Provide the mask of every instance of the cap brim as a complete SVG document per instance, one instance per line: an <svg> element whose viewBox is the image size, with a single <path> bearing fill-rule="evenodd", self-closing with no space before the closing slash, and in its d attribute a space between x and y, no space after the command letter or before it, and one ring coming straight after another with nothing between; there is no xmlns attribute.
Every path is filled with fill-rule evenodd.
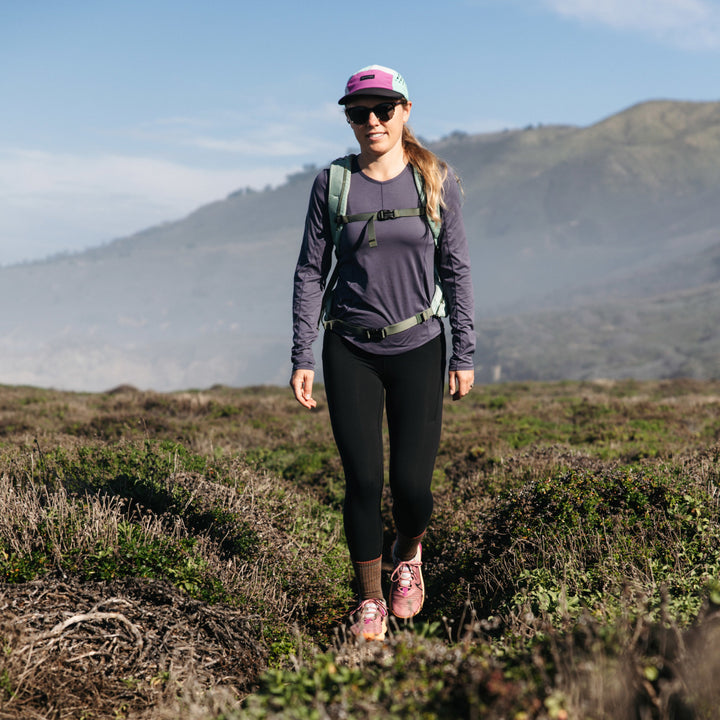
<svg viewBox="0 0 720 720"><path fill-rule="evenodd" d="M367 96L370 97L385 97L397 99L405 99L404 95L396 91L382 88L364 88L351 93L350 93L342 97L337 103L344 106L351 98Z"/></svg>

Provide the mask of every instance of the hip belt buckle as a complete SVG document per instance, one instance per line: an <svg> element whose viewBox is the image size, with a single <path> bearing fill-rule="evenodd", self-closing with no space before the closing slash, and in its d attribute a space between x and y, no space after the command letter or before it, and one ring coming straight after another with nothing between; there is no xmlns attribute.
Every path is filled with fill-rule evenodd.
<svg viewBox="0 0 720 720"><path fill-rule="evenodd" d="M366 340L378 342L388 336L385 328L379 328L377 329L366 329L364 332Z"/></svg>

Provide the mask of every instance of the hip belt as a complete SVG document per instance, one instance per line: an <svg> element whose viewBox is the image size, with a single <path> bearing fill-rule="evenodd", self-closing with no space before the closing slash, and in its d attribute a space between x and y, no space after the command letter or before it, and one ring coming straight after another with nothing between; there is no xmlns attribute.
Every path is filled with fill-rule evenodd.
<svg viewBox="0 0 720 720"><path fill-rule="evenodd" d="M368 329L357 326L338 319L329 319L323 322L324 329L338 329L343 330L356 337L371 341L379 341L390 335L405 331L430 319L436 314L433 308L429 307L413 316L404 320L379 328Z"/></svg>

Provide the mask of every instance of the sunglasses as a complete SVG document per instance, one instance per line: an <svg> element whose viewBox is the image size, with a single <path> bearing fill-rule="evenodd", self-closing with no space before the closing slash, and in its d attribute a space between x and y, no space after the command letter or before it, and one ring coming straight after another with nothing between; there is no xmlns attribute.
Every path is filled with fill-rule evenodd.
<svg viewBox="0 0 720 720"><path fill-rule="evenodd" d="M394 115L395 108L398 104L402 104L402 101L388 101L378 104L371 108L363 106L358 106L346 108L345 112L349 122L351 122L356 125L363 125L367 123L371 112L376 116L379 121L384 123L389 121Z"/></svg>

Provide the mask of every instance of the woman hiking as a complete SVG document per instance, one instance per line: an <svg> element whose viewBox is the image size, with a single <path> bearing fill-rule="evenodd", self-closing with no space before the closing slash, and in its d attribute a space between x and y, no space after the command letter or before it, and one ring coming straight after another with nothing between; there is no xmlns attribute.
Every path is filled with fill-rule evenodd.
<svg viewBox="0 0 720 720"><path fill-rule="evenodd" d="M383 525L381 503L384 480L382 418L387 413L389 448L389 480L396 537L391 550L393 565L388 608L397 618L411 618L421 610L425 598L421 543L433 510L431 480L440 438L446 353L444 329L437 304L436 285L440 285L453 337L449 365L449 393L458 401L473 387L474 311L468 247L461 212L461 194L457 178L447 165L419 143L407 125L412 105L404 78L394 70L374 64L351 75L340 101L361 151L345 160L345 207L338 208L330 168L319 172L312 188L301 249L294 276L292 372L290 384L298 402L309 410L317 405L312 395L315 363L311 347L318 334L318 320L325 305L322 366L331 424L345 474L344 529L359 591L359 605L351 615L351 634L370 640L385 639L388 611L382 586ZM328 282L334 252L337 258L335 273ZM322 297L327 282L329 300Z"/></svg>

